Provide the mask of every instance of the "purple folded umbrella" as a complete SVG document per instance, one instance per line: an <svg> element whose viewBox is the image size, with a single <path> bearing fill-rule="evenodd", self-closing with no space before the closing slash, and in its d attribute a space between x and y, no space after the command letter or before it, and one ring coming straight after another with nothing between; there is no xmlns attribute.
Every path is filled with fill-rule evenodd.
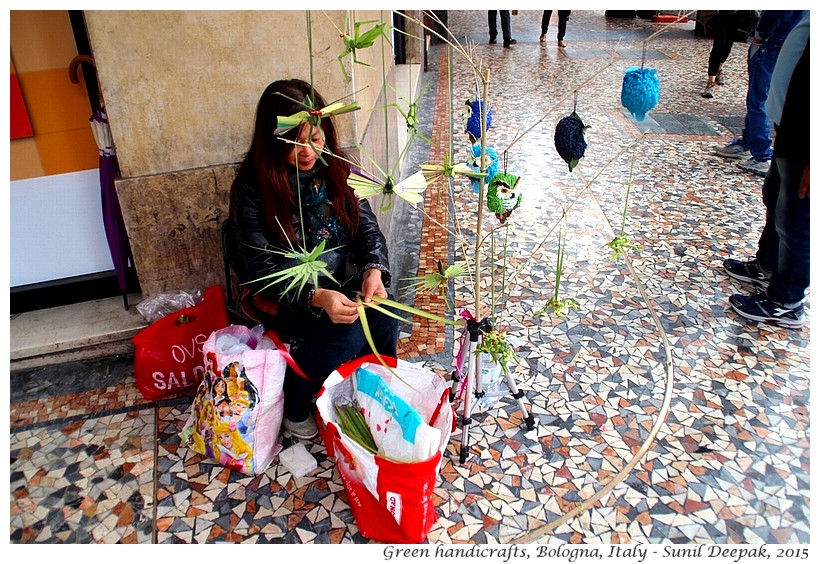
<svg viewBox="0 0 820 564"><path fill-rule="evenodd" d="M126 297L129 260L131 256L131 249L120 206L115 186L115 180L119 172L118 162L111 138L107 117L103 110L97 108L90 119L92 130L100 152L100 159L99 166L103 223L119 289Z"/></svg>

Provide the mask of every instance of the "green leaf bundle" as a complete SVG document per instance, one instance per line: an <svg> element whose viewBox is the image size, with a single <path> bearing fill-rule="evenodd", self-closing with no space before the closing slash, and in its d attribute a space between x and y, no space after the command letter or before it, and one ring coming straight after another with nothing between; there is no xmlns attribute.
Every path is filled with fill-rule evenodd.
<svg viewBox="0 0 820 564"><path fill-rule="evenodd" d="M355 404L349 403L344 405L334 404L334 407L338 422L342 430L345 434L371 453L376 454L378 449L375 443L371 432L363 415L359 409Z"/></svg>

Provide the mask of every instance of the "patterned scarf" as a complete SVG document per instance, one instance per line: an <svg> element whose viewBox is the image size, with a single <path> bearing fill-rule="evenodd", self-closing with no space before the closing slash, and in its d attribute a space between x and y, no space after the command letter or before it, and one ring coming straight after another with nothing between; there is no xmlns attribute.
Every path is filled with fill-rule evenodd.
<svg viewBox="0 0 820 564"><path fill-rule="evenodd" d="M300 196L307 248L313 248L322 241L326 241L326 248L330 248L347 245L350 241L347 234L334 210L333 205L327 195L327 190L321 165L317 165L310 171L298 173L298 186L300 190ZM296 179L296 174L291 174L291 184L295 193L297 188Z"/></svg>

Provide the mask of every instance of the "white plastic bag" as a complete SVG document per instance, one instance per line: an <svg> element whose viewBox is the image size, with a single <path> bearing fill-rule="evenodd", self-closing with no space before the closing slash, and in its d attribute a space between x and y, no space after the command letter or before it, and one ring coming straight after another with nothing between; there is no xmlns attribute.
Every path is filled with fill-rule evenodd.
<svg viewBox="0 0 820 564"><path fill-rule="evenodd" d="M377 365L366 364L357 369L353 376L353 383L356 401L361 408L378 450L379 455L398 462L415 462L426 460L435 454L441 441L442 431L427 424L420 413L407 401L402 398L402 391L411 398L415 398L422 409L426 412L424 402L425 396L417 393L396 378L392 378L391 386L375 370ZM399 389L394 391L391 387Z"/></svg>
<svg viewBox="0 0 820 564"><path fill-rule="evenodd" d="M191 292L183 291L176 293L160 293L147 298L136 305L136 309L150 324L170 314L185 308L193 306L200 302L203 297L202 290L196 290Z"/></svg>

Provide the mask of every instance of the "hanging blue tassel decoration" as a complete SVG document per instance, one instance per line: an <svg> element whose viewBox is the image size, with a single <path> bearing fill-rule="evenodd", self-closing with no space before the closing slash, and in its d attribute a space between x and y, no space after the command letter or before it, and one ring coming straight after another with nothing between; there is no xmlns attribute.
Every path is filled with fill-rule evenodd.
<svg viewBox="0 0 820 564"><path fill-rule="evenodd" d="M622 105L627 108L637 121L643 121L647 113L658 104L660 92L660 85L656 69L631 67L625 70L622 88L621 99Z"/></svg>
<svg viewBox="0 0 820 564"><path fill-rule="evenodd" d="M481 117L483 113L483 104L480 100L474 99L468 99L465 103L467 110L467 119L465 129L472 144L481 138ZM492 108L488 106L487 111L485 131L490 129L492 122Z"/></svg>
<svg viewBox="0 0 820 564"><path fill-rule="evenodd" d="M489 184L498 171L498 155L496 150L489 146L485 147L485 161L489 161L487 165L485 181L485 185ZM472 158L467 163L470 168L476 172L481 172L480 160L481 148L481 144L472 144ZM470 178L471 185L475 193L480 192L480 183L479 179Z"/></svg>
<svg viewBox="0 0 820 564"><path fill-rule="evenodd" d="M583 122L574 110L573 113L561 119L557 124L554 137L555 147L558 153L561 157L568 165L569 170L571 173L573 169L584 155L587 144L585 140L584 133L588 127Z"/></svg>

